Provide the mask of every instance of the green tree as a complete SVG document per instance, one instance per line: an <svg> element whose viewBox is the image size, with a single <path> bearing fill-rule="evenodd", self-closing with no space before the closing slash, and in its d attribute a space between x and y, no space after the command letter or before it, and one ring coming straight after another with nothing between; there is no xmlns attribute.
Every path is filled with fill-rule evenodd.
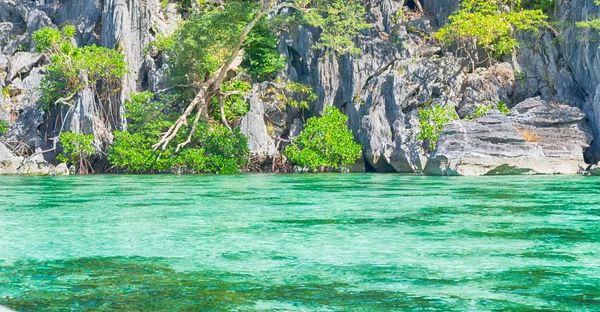
<svg viewBox="0 0 600 312"><path fill-rule="evenodd" d="M458 115L453 107L445 106L439 104L428 108L419 110L419 119L420 131L417 137L417 139L428 142L430 150L434 150L438 139L446 124L454 120L458 119Z"/></svg>
<svg viewBox="0 0 600 312"><path fill-rule="evenodd" d="M43 97L48 104L69 104L68 101L79 91L88 87L96 90L97 95L102 93L97 88L100 82L104 91L109 92L114 92L120 87L122 78L126 72L126 65L123 56L118 51L93 45L78 48L73 45L71 40L74 36L76 31L73 26L66 26L60 31L47 26L33 33L33 37L37 51L49 55L50 63L47 67L47 72L42 81L41 88Z"/></svg>
<svg viewBox="0 0 600 312"><path fill-rule="evenodd" d="M547 16L539 9L523 9L519 0L463 0L459 11L450 16L450 22L436 32L433 36L448 46L456 44L458 52L467 53L471 62L471 71L480 63L485 62L491 63L493 58L497 58L512 53L518 48L519 44L515 37L517 32L526 30L539 31L539 28L547 26ZM478 57L477 47L483 48L488 57L482 61Z"/></svg>
<svg viewBox="0 0 600 312"><path fill-rule="evenodd" d="M90 164L89 159L94 153L93 145L94 137L92 134L86 135L69 132L64 132L59 135L60 143L62 147L62 152L56 156L57 160L65 163L76 166L76 169L81 175L93 170L91 163Z"/></svg>
<svg viewBox="0 0 600 312"><path fill-rule="evenodd" d="M299 136L293 140L292 144L285 148L284 154L291 162L298 165L312 170L323 171L328 171L352 164L361 156L361 146L355 142L351 131L347 129L346 122L348 121L348 117L332 106L326 108L322 117L312 117L307 120L305 128Z"/></svg>
<svg viewBox="0 0 600 312"><path fill-rule="evenodd" d="M188 124L187 119L195 113L195 117L187 137L177 148L181 148L190 142L201 120L209 121L209 106L213 98L226 96L223 87L224 82L231 79L227 72L236 71L245 60L251 70L260 78L271 73L281 65L277 55L258 49L267 40L269 45L276 41L260 34L266 32L271 20L265 18L282 13L284 9L290 10L302 17L302 21L320 29L321 33L320 40L315 46L331 54L359 53L352 40L360 30L370 27L365 21L365 9L358 0L327 0L255 1L232 0L219 7L213 7L191 17L190 21L184 23L166 48L173 65L172 75L175 81L193 87L192 101L183 110L181 115L153 147L166 150L170 142L177 137L180 130Z"/></svg>
<svg viewBox="0 0 600 312"><path fill-rule="evenodd" d="M166 97L156 101L153 93L147 92L130 95L131 100L126 103L128 124L128 131L116 131L114 142L110 149L108 158L110 163L120 170L130 173L190 172L203 173L219 173L224 174L237 173L247 162L248 150L246 137L236 129L231 130L219 124L213 123L199 123L189 143L178 151L173 145L163 150L154 150L152 146L166 129L170 127L179 116L177 112L171 111L171 103L174 99ZM178 140L184 140L184 135L179 133Z"/></svg>

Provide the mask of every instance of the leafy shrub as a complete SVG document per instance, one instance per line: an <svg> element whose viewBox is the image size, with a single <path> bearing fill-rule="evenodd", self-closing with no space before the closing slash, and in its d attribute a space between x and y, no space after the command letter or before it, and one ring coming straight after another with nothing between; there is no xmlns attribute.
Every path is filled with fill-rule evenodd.
<svg viewBox="0 0 600 312"><path fill-rule="evenodd" d="M473 71L476 64L476 51L470 51L469 43L473 41L488 53L488 58L501 56L512 53L519 45L515 37L517 31L529 30L537 32L540 27L548 26L547 17L540 9L530 10L520 8L520 1L504 0L463 0L459 11L450 16L450 22L436 32L433 36L448 46L457 43L459 49L470 55Z"/></svg>
<svg viewBox="0 0 600 312"><path fill-rule="evenodd" d="M119 88L122 78L126 72L126 65L123 55L117 51L93 45L77 48L71 42L69 38L75 35L75 27L66 25L61 31L48 27L43 28L33 33L33 37L37 50L42 53L50 54L50 63L47 67L47 73L44 77L41 84L42 96L46 103L51 104L61 98L67 98L88 86L95 89L100 81L108 93Z"/></svg>
<svg viewBox="0 0 600 312"><path fill-rule="evenodd" d="M451 121L458 119L458 115L453 107L445 106L439 104L427 109L420 109L419 112L420 133L418 134L417 139L427 141L429 142L429 149L433 151L440 134L443 130L445 125Z"/></svg>
<svg viewBox="0 0 600 312"><path fill-rule="evenodd" d="M78 169L79 173L88 173L88 169L92 169L88 159L93 155L94 151L93 145L94 137L92 134L86 135L69 132L62 132L59 136L60 143L62 147L62 152L56 157L58 161L66 163L69 165L75 165Z"/></svg>
<svg viewBox="0 0 600 312"><path fill-rule="evenodd" d="M244 46L245 53L242 65L252 76L255 80L262 81L274 78L275 74L285 67L286 62L285 58L281 57L277 49L279 40L268 27L267 21L263 19L255 27L246 39Z"/></svg>
<svg viewBox="0 0 600 312"><path fill-rule="evenodd" d="M500 112L505 115L508 115L510 112L510 108L502 101L500 101L497 103L497 107Z"/></svg>
<svg viewBox="0 0 600 312"><path fill-rule="evenodd" d="M5 121L0 120L0 135L1 135L7 132L8 130L8 128L9 124Z"/></svg>
<svg viewBox="0 0 600 312"><path fill-rule="evenodd" d="M161 134L172 125L179 113L171 111L168 97L156 102L153 94L149 92L144 92L130 96L131 100L126 103L127 112L126 116L129 122L129 131L116 131L114 143L111 147L109 153L109 162L121 170L131 173L186 172L230 174L239 172L242 167L246 165L248 152L247 139L238 129L230 130L219 124L200 123L189 144L184 147L177 153L175 147L155 151L152 147L158 140ZM184 141L190 129L188 128L178 134L178 140Z"/></svg>
<svg viewBox="0 0 600 312"><path fill-rule="evenodd" d="M331 106L326 108L322 117L313 117L307 120L305 129L284 151L285 156L293 163L312 170L326 171L339 168L353 163L361 156L361 146L355 142L351 131L347 129L346 123L349 118L334 107Z"/></svg>
<svg viewBox="0 0 600 312"><path fill-rule="evenodd" d="M231 80L233 81L224 82L222 86L222 91L225 93L232 92L236 93L230 95L225 98L224 103L225 116L227 120L235 120L245 115L249 111L248 103L243 98L246 93L251 89L250 83L239 80ZM209 109L210 115L213 119L218 120L220 119L220 98L214 97L211 102Z"/></svg>
<svg viewBox="0 0 600 312"><path fill-rule="evenodd" d="M486 104L488 105L481 105L476 107L473 115L467 116L463 119L473 119L481 117L488 113L492 108L492 105L490 104Z"/></svg>

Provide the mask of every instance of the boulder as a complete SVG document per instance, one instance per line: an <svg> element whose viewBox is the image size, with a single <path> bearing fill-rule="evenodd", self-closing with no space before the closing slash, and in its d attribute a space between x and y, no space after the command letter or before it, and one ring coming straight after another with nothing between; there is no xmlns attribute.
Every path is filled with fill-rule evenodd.
<svg viewBox="0 0 600 312"><path fill-rule="evenodd" d="M421 140L417 139L420 129L418 114L419 108L431 105L457 106L458 96L464 77L460 60L452 57L428 57L412 60L404 60L395 62L385 70L370 78L359 95L351 105L346 105L346 112L349 116L349 127L354 132L356 141L364 147L363 151L364 159L370 170L381 172L421 173L426 162L425 151Z"/></svg>
<svg viewBox="0 0 600 312"><path fill-rule="evenodd" d="M36 154L31 157L22 157L14 155L4 144L0 142L0 175L68 175L69 173L66 165L62 164L54 166L47 162L41 154Z"/></svg>
<svg viewBox="0 0 600 312"><path fill-rule="evenodd" d="M470 120L459 120L449 123L441 134L436 147L426 165L425 174L432 175L468 175L521 174L578 174L586 167L582 153L588 146L591 140L591 135L585 121L585 114L577 108L543 101L538 97L520 103L506 116L495 110L479 118Z"/></svg>
<svg viewBox="0 0 600 312"><path fill-rule="evenodd" d="M260 162L273 157L277 151L274 141L269 134L267 130L267 126L265 122L265 111L264 104L258 92L254 92L249 95L248 101L250 106L247 114L243 117L239 127L241 131L248 139L248 143L251 154L252 154L258 158Z"/></svg>
<svg viewBox="0 0 600 312"><path fill-rule="evenodd" d="M34 66L38 65L42 61L43 55L38 53L22 52L17 52L10 60L9 65L9 69L7 79L7 81L12 81L16 77L21 74L26 74L30 72Z"/></svg>

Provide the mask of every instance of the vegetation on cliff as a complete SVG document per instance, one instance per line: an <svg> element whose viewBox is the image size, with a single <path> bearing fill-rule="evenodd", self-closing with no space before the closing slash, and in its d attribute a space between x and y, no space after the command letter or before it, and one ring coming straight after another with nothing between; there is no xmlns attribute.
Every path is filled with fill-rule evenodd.
<svg viewBox="0 0 600 312"><path fill-rule="evenodd" d="M204 173L236 173L246 165L248 152L247 139L237 128L231 130L224 126L217 123L199 123L197 129L187 145L178 151L173 146L163 150L155 150L151 147L159 138L161 134L169 128L178 117L178 112L172 110L173 97L163 97L156 101L154 94L147 92L132 95L130 101L126 103L128 124L128 131L115 131L115 141L109 151L109 160L119 171L133 173L158 173L163 172ZM183 132L177 139L184 139Z"/></svg>
<svg viewBox="0 0 600 312"><path fill-rule="evenodd" d="M471 70L481 63L491 64L492 59L514 53L519 46L516 36L516 32L528 30L538 32L540 27L548 26L546 14L540 9L524 9L519 0L463 0L459 11L450 16L450 22L436 32L433 37L439 40L447 46L455 45L457 52L466 54L471 62ZM479 59L477 48L482 48L486 55L486 59Z"/></svg>
<svg viewBox="0 0 600 312"><path fill-rule="evenodd" d="M306 127L298 137L292 140L292 144L285 149L284 154L291 162L314 171L329 171L353 164L361 155L362 147L358 144L354 142L354 138L351 131L347 129L347 125L348 117L332 106L326 108L322 117L313 117L307 120Z"/></svg>
<svg viewBox="0 0 600 312"><path fill-rule="evenodd" d="M119 51L93 45L81 47L75 47L73 39L76 29L71 25L63 27L61 31L50 27L46 27L33 33L33 38L37 51L48 55L50 62L46 69L47 73L42 81L41 90L43 95L43 99L49 106L53 105L66 104L73 98L76 93L86 88L92 88L99 95L103 93L108 95L119 89L122 79L126 72L126 66L123 56Z"/></svg>
<svg viewBox="0 0 600 312"><path fill-rule="evenodd" d="M294 12L288 16L300 18L302 22L309 24L322 30L319 42L314 46L325 50L332 54L359 53L352 39L362 29L370 26L364 22L365 8L358 0L342 1L344 0L321 1L295 0L288 2L227 1L223 6L208 7L205 11L195 15L177 31L172 42L177 44L166 45L166 50L173 62L172 77L180 81L179 86L184 85L192 91L188 93L189 104L181 111L180 116L152 147L156 149L168 150L169 143L178 137L182 129L188 129L186 139L178 140L176 151L190 143L201 121L210 122L209 107L214 98L222 98L230 96L231 92L225 91L223 87L225 82L232 78L227 73L238 71L245 67L256 79L266 79L283 65L275 49L276 41L271 33L281 24L277 18L270 18L286 10ZM195 114L191 129L187 127L189 118ZM224 109L220 109L222 122L225 118ZM220 104L226 101L218 100Z"/></svg>

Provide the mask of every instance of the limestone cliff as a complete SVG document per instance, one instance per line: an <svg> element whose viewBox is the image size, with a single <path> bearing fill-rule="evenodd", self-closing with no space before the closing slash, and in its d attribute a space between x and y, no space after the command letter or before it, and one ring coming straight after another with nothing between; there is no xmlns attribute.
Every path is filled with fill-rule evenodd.
<svg viewBox="0 0 600 312"><path fill-rule="evenodd" d="M411 13L414 1L365 0L371 29L365 30L355 40L362 54L334 57L312 47L319 37L319 30L302 25L281 36L279 50L289 63L279 77L313 86L319 98L306 117L320 114L327 105L335 105L350 117L349 125L357 142L363 145L363 158L353 169L363 171L442 174L575 173L600 159L600 75L597 40L585 40L598 35L597 31L578 28L576 22L598 17L600 10L591 0L557 0L553 18L560 22L556 32L526 33L520 35L521 49L514 57L489 68L480 68L473 73L467 73L465 59L446 51L427 36L447 21L450 14L458 8L458 0L421 1L426 12L423 16ZM126 128L122 104L131 92L146 90L155 91L164 88L164 61L145 55L145 47L159 35L172 32L179 18L173 5L164 13L159 0L0 0L0 86L10 91L0 95L0 119L11 121L10 131L2 138L34 152L50 149L58 132L67 130L95 134L97 148L105 150L112 140L111 131ZM78 31L75 39L78 46L94 44L121 49L129 66L119 93L101 108L93 92L85 90L76 95L73 106L53 113L43 112L38 90L47 60L32 49L31 34L42 27L75 24ZM282 110L264 94L269 82L255 85L247 100L251 109L241 123L241 129L249 139L250 147L267 169L287 141L302 129L303 117L297 109ZM447 126L435 151L427 151L428 145L417 138L419 132L418 111L425 106L438 104L454 107L461 117L470 116L479 105L496 105L500 100L513 110L507 117L494 111L480 120L458 121ZM529 142L519 133L527 128L543 138L536 142ZM104 121L98 118L99 111L111 111L112 120ZM544 124L532 124L526 120L547 120ZM45 153L46 160L53 161L53 153ZM400 10L407 11L398 19Z"/></svg>

